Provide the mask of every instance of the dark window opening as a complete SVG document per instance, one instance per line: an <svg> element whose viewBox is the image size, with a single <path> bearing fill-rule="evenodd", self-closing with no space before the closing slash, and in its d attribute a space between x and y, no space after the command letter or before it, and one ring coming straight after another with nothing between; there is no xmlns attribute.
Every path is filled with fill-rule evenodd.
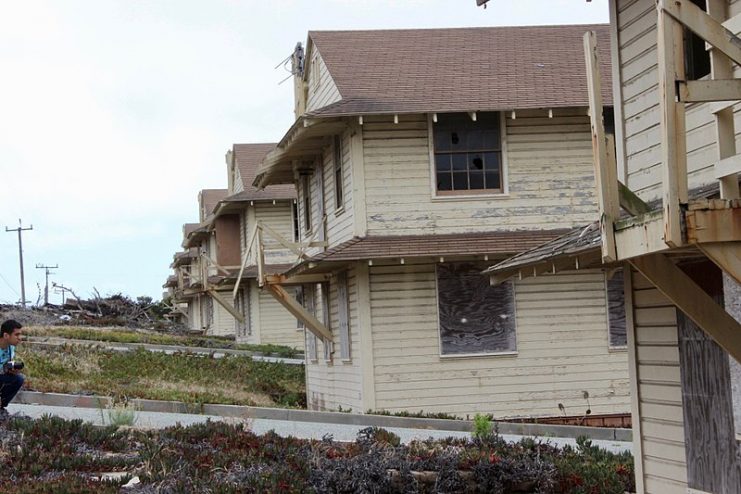
<svg viewBox="0 0 741 494"><path fill-rule="evenodd" d="M296 202L292 202L292 210L293 232L293 241L297 243L300 239L300 230L299 221L298 206Z"/></svg>
<svg viewBox="0 0 741 494"><path fill-rule="evenodd" d="M343 159L342 140L341 136L337 135L334 138L334 170L335 192L335 203L336 209L342 208L344 204L343 189Z"/></svg>
<svg viewBox="0 0 741 494"><path fill-rule="evenodd" d="M711 70L710 53L706 48L706 44L704 40L689 30L685 28L684 39L686 80L697 80L710 74ZM690 0L698 7L707 12L706 0Z"/></svg>
<svg viewBox="0 0 741 494"><path fill-rule="evenodd" d="M609 347L627 347L626 311L624 292L624 274L622 269L615 271L612 277L607 280L608 318Z"/></svg>

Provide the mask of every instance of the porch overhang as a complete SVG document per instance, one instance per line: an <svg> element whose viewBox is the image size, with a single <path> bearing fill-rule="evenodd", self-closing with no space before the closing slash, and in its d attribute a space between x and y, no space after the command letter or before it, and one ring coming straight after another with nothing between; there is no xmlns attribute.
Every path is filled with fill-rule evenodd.
<svg viewBox="0 0 741 494"><path fill-rule="evenodd" d="M209 223L203 222L199 227L188 234L183 240L182 245L185 248L190 248L197 247L198 244L209 237Z"/></svg>
<svg viewBox="0 0 741 494"><path fill-rule="evenodd" d="M315 118L299 117L273 151L267 154L258 168L253 185L261 189L269 185L294 183L295 179L294 172L295 167L299 167L301 162L313 160L321 154L322 148L328 144L328 138L340 132L346 128L346 124L342 119L334 118Z"/></svg>

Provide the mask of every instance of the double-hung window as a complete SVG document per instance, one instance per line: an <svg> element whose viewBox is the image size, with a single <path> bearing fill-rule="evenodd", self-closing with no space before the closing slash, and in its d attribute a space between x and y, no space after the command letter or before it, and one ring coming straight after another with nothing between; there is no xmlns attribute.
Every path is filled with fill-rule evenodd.
<svg viewBox="0 0 741 494"><path fill-rule="evenodd" d="M438 196L500 193L504 192L504 180L501 126L501 115L497 112L477 113L475 121L469 114L440 114L433 125L434 161L436 192Z"/></svg>

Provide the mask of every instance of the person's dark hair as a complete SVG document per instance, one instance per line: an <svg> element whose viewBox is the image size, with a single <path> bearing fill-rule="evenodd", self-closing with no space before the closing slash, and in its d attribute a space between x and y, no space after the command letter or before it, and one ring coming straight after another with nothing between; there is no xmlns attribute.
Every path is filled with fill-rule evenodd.
<svg viewBox="0 0 741 494"><path fill-rule="evenodd" d="M2 323L0 327L0 337L5 334L11 335L14 331L23 327L17 320L9 319Z"/></svg>

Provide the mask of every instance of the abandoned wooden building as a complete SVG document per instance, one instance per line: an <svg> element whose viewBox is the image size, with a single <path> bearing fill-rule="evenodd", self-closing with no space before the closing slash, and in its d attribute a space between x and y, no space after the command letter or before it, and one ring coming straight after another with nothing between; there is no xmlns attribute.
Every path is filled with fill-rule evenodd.
<svg viewBox="0 0 741 494"><path fill-rule="evenodd" d="M741 2L734 0L609 0L616 147L604 135L596 50L594 35L584 38L590 85L594 159L600 203L600 222L494 266L490 271L494 284L511 278L542 279L568 269L604 267L623 271L614 278L616 285L624 284L637 489L641 493L741 493L741 259L741 202L738 197L741 156L737 152L741 81L737 67L741 64Z"/></svg>
<svg viewBox="0 0 741 494"><path fill-rule="evenodd" d="M293 56L296 124L262 161L254 185L295 184L298 190L299 263L280 274L259 276L258 283L280 300L307 328L307 398L311 409L333 409L443 412L463 416L480 412L502 417L627 413L630 407L625 334L618 320L608 323L609 306L605 273L598 269L518 281L491 288L481 271L492 263L559 236L575 226L596 220L598 212L594 182L586 80L582 52L582 34L595 29L607 47L608 26L499 28L310 32L305 50L299 45ZM300 285L302 306L294 302L287 289ZM258 259L263 247L257 242Z"/></svg>

